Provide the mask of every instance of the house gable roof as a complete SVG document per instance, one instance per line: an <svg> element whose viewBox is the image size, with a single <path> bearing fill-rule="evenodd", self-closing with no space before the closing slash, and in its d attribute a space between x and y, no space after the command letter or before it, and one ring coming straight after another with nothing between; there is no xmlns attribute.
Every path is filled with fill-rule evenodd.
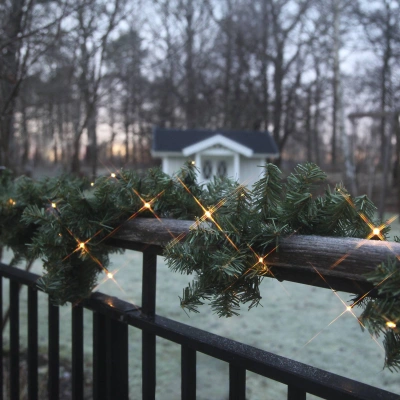
<svg viewBox="0 0 400 400"><path fill-rule="evenodd" d="M153 153L155 156L167 153L182 154L185 148L185 154L189 155L188 151L191 151L197 143L201 149L202 147L201 143L206 144L214 141L226 146L229 142L231 149L234 141L237 147L236 152L239 148L249 154L248 150L252 151L254 155L258 155L279 156L279 151L273 139L268 132L242 131L211 130L195 129L189 129L185 130L161 128L157 127L153 129ZM209 138L211 141L207 141Z"/></svg>
<svg viewBox="0 0 400 400"><path fill-rule="evenodd" d="M253 150L248 147L241 144L220 134L217 134L201 141L186 147L182 149L183 156L189 156L207 149L213 146L220 145L244 156L249 157L253 156Z"/></svg>

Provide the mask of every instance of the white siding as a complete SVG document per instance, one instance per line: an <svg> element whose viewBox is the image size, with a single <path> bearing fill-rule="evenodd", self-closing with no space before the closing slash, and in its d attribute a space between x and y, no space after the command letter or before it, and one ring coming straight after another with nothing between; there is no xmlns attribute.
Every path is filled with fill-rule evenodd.
<svg viewBox="0 0 400 400"><path fill-rule="evenodd" d="M264 168L259 167L266 164L264 159L252 159L240 156L240 171L239 182L246 185L250 189L253 184L260 178Z"/></svg>
<svg viewBox="0 0 400 400"><path fill-rule="evenodd" d="M183 157L164 157L162 161L163 161L162 164L163 172L168 173L166 174L172 175L180 170L180 169L184 164L187 160L187 158L182 156Z"/></svg>

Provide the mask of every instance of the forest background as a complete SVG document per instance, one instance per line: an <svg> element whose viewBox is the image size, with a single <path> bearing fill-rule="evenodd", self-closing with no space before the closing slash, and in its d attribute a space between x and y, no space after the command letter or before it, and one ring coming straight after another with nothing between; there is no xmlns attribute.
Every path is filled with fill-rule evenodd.
<svg viewBox="0 0 400 400"><path fill-rule="evenodd" d="M339 173L354 194L362 191L373 197L384 207L391 184L398 185L400 144L399 107L400 83L400 0L394 0L131 0L3 0L0 5L0 165L10 167L19 173L31 173L40 165L56 165L48 170L95 176L104 166L145 168L154 163L150 155L152 127L270 130L281 152L280 164L284 168L305 160L315 162L327 171ZM394 192L391 206L397 206L399 196Z"/></svg>

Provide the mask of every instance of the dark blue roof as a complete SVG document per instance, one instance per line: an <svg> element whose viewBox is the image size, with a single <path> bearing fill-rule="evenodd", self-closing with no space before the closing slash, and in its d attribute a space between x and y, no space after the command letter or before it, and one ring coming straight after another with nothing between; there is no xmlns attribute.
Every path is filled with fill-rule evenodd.
<svg viewBox="0 0 400 400"><path fill-rule="evenodd" d="M219 130L191 129L182 130L178 129L171 129L155 127L153 130L153 150L159 152L180 152L185 148L196 143L200 142L217 134L224 136L251 149L256 153L265 154L278 154L278 149L276 143L268 132L250 131L235 131Z"/></svg>

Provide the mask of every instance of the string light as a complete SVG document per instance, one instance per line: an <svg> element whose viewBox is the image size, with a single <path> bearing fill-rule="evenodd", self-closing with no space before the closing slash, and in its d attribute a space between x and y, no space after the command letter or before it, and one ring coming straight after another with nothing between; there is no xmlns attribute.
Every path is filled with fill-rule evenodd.
<svg viewBox="0 0 400 400"><path fill-rule="evenodd" d="M386 325L388 328L395 329L396 327L396 323L392 322L393 321L388 321L387 323L386 321Z"/></svg>
<svg viewBox="0 0 400 400"><path fill-rule="evenodd" d="M196 164L195 161L191 161L191 164L194 165Z"/></svg>
<svg viewBox="0 0 400 400"><path fill-rule="evenodd" d="M57 208L57 204L53 202L54 203L51 203L52 208Z"/></svg>
<svg viewBox="0 0 400 400"><path fill-rule="evenodd" d="M116 174L115 173L111 173L111 178L115 178L116 176Z"/></svg>
<svg viewBox="0 0 400 400"><path fill-rule="evenodd" d="M94 186L94 182L91 182L91 186L93 187Z"/></svg>
<svg viewBox="0 0 400 400"><path fill-rule="evenodd" d="M206 211L205 214L205 215L207 218L211 218L211 212L210 211Z"/></svg>
<svg viewBox="0 0 400 400"><path fill-rule="evenodd" d="M258 257L260 258L258 259L260 263L263 263L264 259L262 257Z"/></svg>
<svg viewBox="0 0 400 400"><path fill-rule="evenodd" d="M346 309L347 311L351 312L352 308L352 306L347 306Z"/></svg>
<svg viewBox="0 0 400 400"><path fill-rule="evenodd" d="M113 274L110 272L108 272L107 275L108 278L111 279L113 278Z"/></svg>
<svg viewBox="0 0 400 400"><path fill-rule="evenodd" d="M379 235L380 233L380 229L376 227L373 229L373 234L375 235Z"/></svg>
<svg viewBox="0 0 400 400"><path fill-rule="evenodd" d="M144 207L150 209L151 208L151 204L147 202L145 202L144 205Z"/></svg>
<svg viewBox="0 0 400 400"><path fill-rule="evenodd" d="M79 242L79 248L83 250L85 249L85 243L81 242L80 244Z"/></svg>

